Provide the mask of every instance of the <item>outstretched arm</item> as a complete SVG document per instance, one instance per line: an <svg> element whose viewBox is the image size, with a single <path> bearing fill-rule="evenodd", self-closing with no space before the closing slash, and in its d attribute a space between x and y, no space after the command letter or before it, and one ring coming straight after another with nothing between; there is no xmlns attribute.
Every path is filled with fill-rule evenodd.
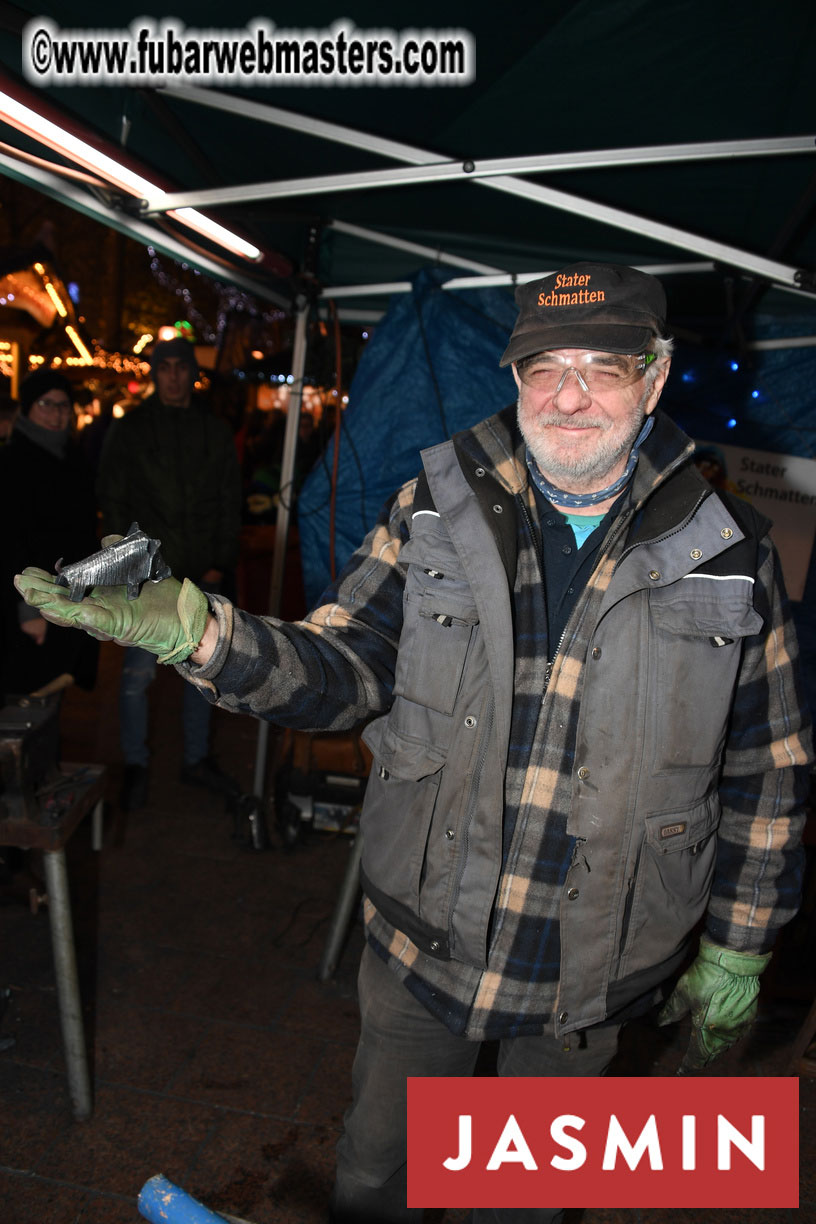
<svg viewBox="0 0 816 1224"><path fill-rule="evenodd" d="M390 708L397 651L402 629L404 574L400 559L401 546L408 538L414 486L412 481L388 502L378 521L316 608L301 621L290 623L274 617L250 616L219 595L210 595L209 604L218 626L207 625L201 648L179 669L222 708L266 718L295 729L347 730Z"/></svg>
<svg viewBox="0 0 816 1224"><path fill-rule="evenodd" d="M302 621L293 623L246 614L218 595L207 596L187 579L183 585L171 577L159 583L145 582L137 599L128 600L125 587L96 586L86 598L74 604L55 578L41 570L26 570L15 579L18 591L50 621L85 629L93 636L143 648L157 655L160 662L172 663L211 700L229 710L248 713L300 729L347 729L389 708L402 619L403 572L398 560L402 542L408 538L414 482L391 498L379 520L316 609Z"/></svg>

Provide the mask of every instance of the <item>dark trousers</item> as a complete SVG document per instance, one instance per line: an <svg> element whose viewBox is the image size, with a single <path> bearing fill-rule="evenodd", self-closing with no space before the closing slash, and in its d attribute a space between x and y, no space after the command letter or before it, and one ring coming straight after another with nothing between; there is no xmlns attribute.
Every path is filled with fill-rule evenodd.
<svg viewBox="0 0 816 1224"><path fill-rule="evenodd" d="M361 1034L352 1073L353 1100L345 1118L345 1129L337 1148L338 1161L331 1219L337 1224L372 1222L398 1224L422 1220L422 1209L407 1209L406 1122L407 1076L470 1076L473 1072L481 1044L452 1034L417 1001L375 953L365 947L359 975ZM573 1035L567 1052L564 1041L549 1035L502 1040L498 1053L499 1076L602 1076L616 1052L619 1025L587 1030L579 1039ZM557 1224L564 1214L561 1208L513 1209L473 1208L473 1224L533 1224Z"/></svg>

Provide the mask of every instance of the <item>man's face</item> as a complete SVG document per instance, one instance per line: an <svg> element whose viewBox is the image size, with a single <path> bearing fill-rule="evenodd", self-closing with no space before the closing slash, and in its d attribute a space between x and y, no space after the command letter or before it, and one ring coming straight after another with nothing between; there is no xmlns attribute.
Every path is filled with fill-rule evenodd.
<svg viewBox="0 0 816 1224"><path fill-rule="evenodd" d="M568 368L559 386L545 389L527 384L520 378L515 362L512 369L519 390L518 417L520 430L542 474L558 488L575 493L596 492L608 486L621 475L644 418L655 410L670 364L661 362L652 378L644 375L627 385L617 385L619 381L610 377L610 386L606 386L603 378L596 378L588 391L572 368ZM574 363L578 370L589 355L587 350L561 349L554 356L568 367Z"/></svg>
<svg viewBox="0 0 816 1224"><path fill-rule="evenodd" d="M193 381L192 370L189 363L177 357L170 357L160 361L156 370L156 384L159 397L163 404L172 407L186 407L190 404Z"/></svg>

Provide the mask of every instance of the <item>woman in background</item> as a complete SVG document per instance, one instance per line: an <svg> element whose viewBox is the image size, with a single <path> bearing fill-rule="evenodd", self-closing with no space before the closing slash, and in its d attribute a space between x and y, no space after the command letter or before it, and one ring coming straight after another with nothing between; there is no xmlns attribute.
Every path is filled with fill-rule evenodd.
<svg viewBox="0 0 816 1224"><path fill-rule="evenodd" d="M0 695L28 694L67 674L83 688L94 687L99 643L47 622L21 600L12 586L12 577L29 558L36 557L36 564L53 573L56 560L76 561L98 550L97 523L92 474L73 435L73 394L70 382L57 372L45 369L30 375L20 386L18 414L8 441L0 450L0 610L2 614L0 645Z"/></svg>

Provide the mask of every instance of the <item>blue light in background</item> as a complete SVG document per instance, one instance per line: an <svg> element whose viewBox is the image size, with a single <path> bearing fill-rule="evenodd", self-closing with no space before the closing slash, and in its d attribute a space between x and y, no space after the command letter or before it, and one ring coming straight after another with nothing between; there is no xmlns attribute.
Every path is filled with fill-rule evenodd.
<svg viewBox="0 0 816 1224"><path fill-rule="evenodd" d="M72 281L67 283L67 291L69 296L74 304L78 306L80 299L80 292L79 285L75 282Z"/></svg>
<svg viewBox="0 0 816 1224"><path fill-rule="evenodd" d="M735 372L739 370L739 363L735 361L731 361L730 365L730 369Z"/></svg>
<svg viewBox="0 0 816 1224"><path fill-rule="evenodd" d="M751 397L754 399L758 399L760 396L760 392L758 389L754 389L751 393Z"/></svg>
<svg viewBox="0 0 816 1224"><path fill-rule="evenodd" d="M737 420L734 418L730 418L726 423L728 429L734 428L737 424Z"/></svg>
<svg viewBox="0 0 816 1224"><path fill-rule="evenodd" d="M692 383L696 381L696 373L692 370L685 370L681 376L681 380L686 383Z"/></svg>

